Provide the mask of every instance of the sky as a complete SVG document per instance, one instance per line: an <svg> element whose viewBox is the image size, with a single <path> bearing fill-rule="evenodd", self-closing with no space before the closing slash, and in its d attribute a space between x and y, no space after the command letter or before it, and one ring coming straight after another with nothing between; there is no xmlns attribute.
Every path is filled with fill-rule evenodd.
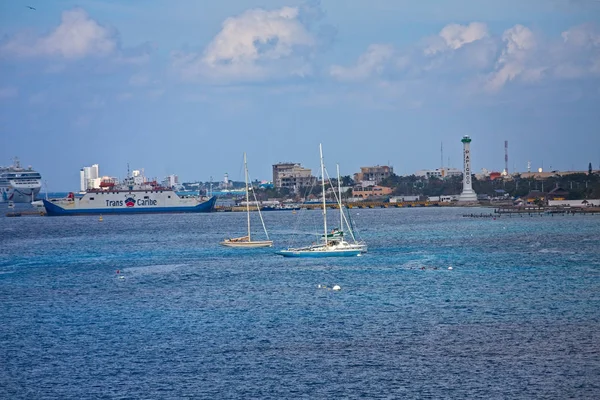
<svg viewBox="0 0 600 400"><path fill-rule="evenodd" d="M78 189L80 167L98 163L102 175L126 177L127 165L155 178L177 173L182 181L221 181L226 171L231 179L243 180L242 159L246 151L251 178L271 180L272 163L299 162L317 172L319 162L318 144L323 143L325 163L331 173L339 162L342 175L357 173L361 166L392 165L397 175L440 167L443 142L443 166L462 168L462 135L470 135L473 171L504 169L504 140L509 142L509 171L525 171L529 160L533 170L587 170L589 162L600 169L600 0L455 0L451 1L353 0L290 1L282 0L230 0L223 2L196 0L53 0L0 1L0 165L8 165L15 156L41 173L50 192Z"/></svg>

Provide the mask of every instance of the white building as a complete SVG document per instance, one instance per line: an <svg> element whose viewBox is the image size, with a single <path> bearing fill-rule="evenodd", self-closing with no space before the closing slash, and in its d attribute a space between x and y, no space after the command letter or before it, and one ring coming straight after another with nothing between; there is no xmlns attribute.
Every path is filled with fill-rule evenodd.
<svg viewBox="0 0 600 400"><path fill-rule="evenodd" d="M549 206L575 207L583 208L586 207L600 207L600 199L587 199L585 200L549 200L548 203Z"/></svg>
<svg viewBox="0 0 600 400"><path fill-rule="evenodd" d="M420 170L415 172L415 176L419 177L423 177L429 179L430 177L434 177L439 179L443 179L448 177L457 176L462 176L462 171L458 169L454 168L449 168L443 167L445 168L440 168L432 170Z"/></svg>
<svg viewBox="0 0 600 400"><path fill-rule="evenodd" d="M100 188L99 169L99 164L95 164L88 167L83 167L80 171L80 191L84 192L89 189L95 189Z"/></svg>
<svg viewBox="0 0 600 400"><path fill-rule="evenodd" d="M223 181L219 183L218 187L223 190L233 188L233 183L229 178L228 173L225 173L224 176Z"/></svg>
<svg viewBox="0 0 600 400"><path fill-rule="evenodd" d="M163 186L171 188L177 188L180 186L179 183L178 176L174 174L170 174L172 175L168 175L163 181Z"/></svg>

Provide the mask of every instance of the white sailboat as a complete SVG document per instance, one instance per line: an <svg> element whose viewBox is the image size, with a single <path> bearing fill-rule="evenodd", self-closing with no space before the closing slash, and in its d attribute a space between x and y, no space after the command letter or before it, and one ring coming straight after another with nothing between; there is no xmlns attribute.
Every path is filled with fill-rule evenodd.
<svg viewBox="0 0 600 400"><path fill-rule="evenodd" d="M346 218L344 214L344 207L342 201L342 196L340 179L339 164L336 164L337 172L338 194L338 205L340 213L340 228L333 231L329 236L333 238L339 237L343 239L345 234L344 223L347 227L347 230L352 241L347 243L347 247L357 249L361 251L361 253L367 253L367 246L365 242L361 240L357 240L352 229L351 225Z"/></svg>
<svg viewBox="0 0 600 400"><path fill-rule="evenodd" d="M267 240L252 240L251 234L250 215L249 189L248 185L249 177L246 156L244 152L245 187L246 199L247 227L247 235L241 237L226 239L219 243L224 246L235 248L255 248L272 247L273 241L269 239L268 233L265 226L255 194L253 193L254 198L260 218Z"/></svg>
<svg viewBox="0 0 600 400"><path fill-rule="evenodd" d="M287 257L318 258L329 257L345 257L360 256L363 250L345 241L343 235L337 236L329 235L327 227L327 212L325 196L325 177L322 148L322 144L319 145L320 153L322 184L322 194L323 216L324 233L322 243L299 248L291 248L279 251L275 253Z"/></svg>

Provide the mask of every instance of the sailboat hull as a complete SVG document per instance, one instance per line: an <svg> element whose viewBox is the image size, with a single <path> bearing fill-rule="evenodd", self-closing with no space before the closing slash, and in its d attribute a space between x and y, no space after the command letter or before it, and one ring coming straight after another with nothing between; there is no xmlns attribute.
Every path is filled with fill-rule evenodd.
<svg viewBox="0 0 600 400"><path fill-rule="evenodd" d="M316 258L339 257L352 257L361 255L361 250L322 250L294 250L291 249L287 250L282 250L275 253L284 257L307 258Z"/></svg>
<svg viewBox="0 0 600 400"><path fill-rule="evenodd" d="M247 221L247 235L242 237L226 239L219 244L223 246L233 248L244 248L248 249L255 248L261 248L272 247L273 240L251 241L250 212L249 189L248 185L249 179L246 156L244 152L245 187ZM257 210L259 214L267 240L269 238L259 207L257 205ZM256 195L253 195L256 202Z"/></svg>
<svg viewBox="0 0 600 400"><path fill-rule="evenodd" d="M264 241L238 242L225 240L219 244L226 247L237 248L259 248L272 247L273 243L273 241Z"/></svg>
<svg viewBox="0 0 600 400"><path fill-rule="evenodd" d="M341 194L341 189L339 183L339 165L338 168L338 190L340 193L339 201L340 213L340 230L334 229L330 234L327 229L327 212L325 196L325 174L323 158L322 145L319 146L322 182L323 221L324 233L322 237L322 243L305 247L297 248L291 248L276 252L276 254L286 257L305 258L349 257L359 256L366 251L366 245L360 243L350 244L344 240L343 228ZM354 239L350 228L351 237Z"/></svg>

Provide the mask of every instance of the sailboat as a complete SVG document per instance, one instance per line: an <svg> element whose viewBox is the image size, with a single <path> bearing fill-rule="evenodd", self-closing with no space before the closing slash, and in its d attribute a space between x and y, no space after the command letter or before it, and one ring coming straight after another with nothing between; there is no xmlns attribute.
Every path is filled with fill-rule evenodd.
<svg viewBox="0 0 600 400"><path fill-rule="evenodd" d="M345 257L360 256L363 250L347 242L343 239L343 235L337 236L330 236L327 227L327 212L325 196L325 176L323 159L322 144L319 145L321 166L322 186L322 194L323 216L324 234L322 237L323 242L321 243L299 248L289 248L285 250L278 251L276 254L286 257L320 258L329 257Z"/></svg>
<svg viewBox="0 0 600 400"><path fill-rule="evenodd" d="M340 213L340 228L332 231L329 237L333 239L338 237L342 239L344 238L344 221L348 229L349 235L353 243L347 243L347 247L357 249L363 253L367 253L367 244L363 241L357 241L355 236L351 225L345 217L344 212L344 207L342 201L342 196L340 179L339 164L336 164L337 172L338 194L338 206ZM350 216L348 212L348 219Z"/></svg>
<svg viewBox="0 0 600 400"><path fill-rule="evenodd" d="M247 165L246 153L244 153L245 186L247 222L247 235L241 237L226 239L219 243L223 246L237 248L255 248L272 247L273 241L269 239L268 233L267 231L254 192L253 193L254 199L257 204L257 209L267 240L252 240L251 234L250 217L249 187L248 185L249 177Z"/></svg>

